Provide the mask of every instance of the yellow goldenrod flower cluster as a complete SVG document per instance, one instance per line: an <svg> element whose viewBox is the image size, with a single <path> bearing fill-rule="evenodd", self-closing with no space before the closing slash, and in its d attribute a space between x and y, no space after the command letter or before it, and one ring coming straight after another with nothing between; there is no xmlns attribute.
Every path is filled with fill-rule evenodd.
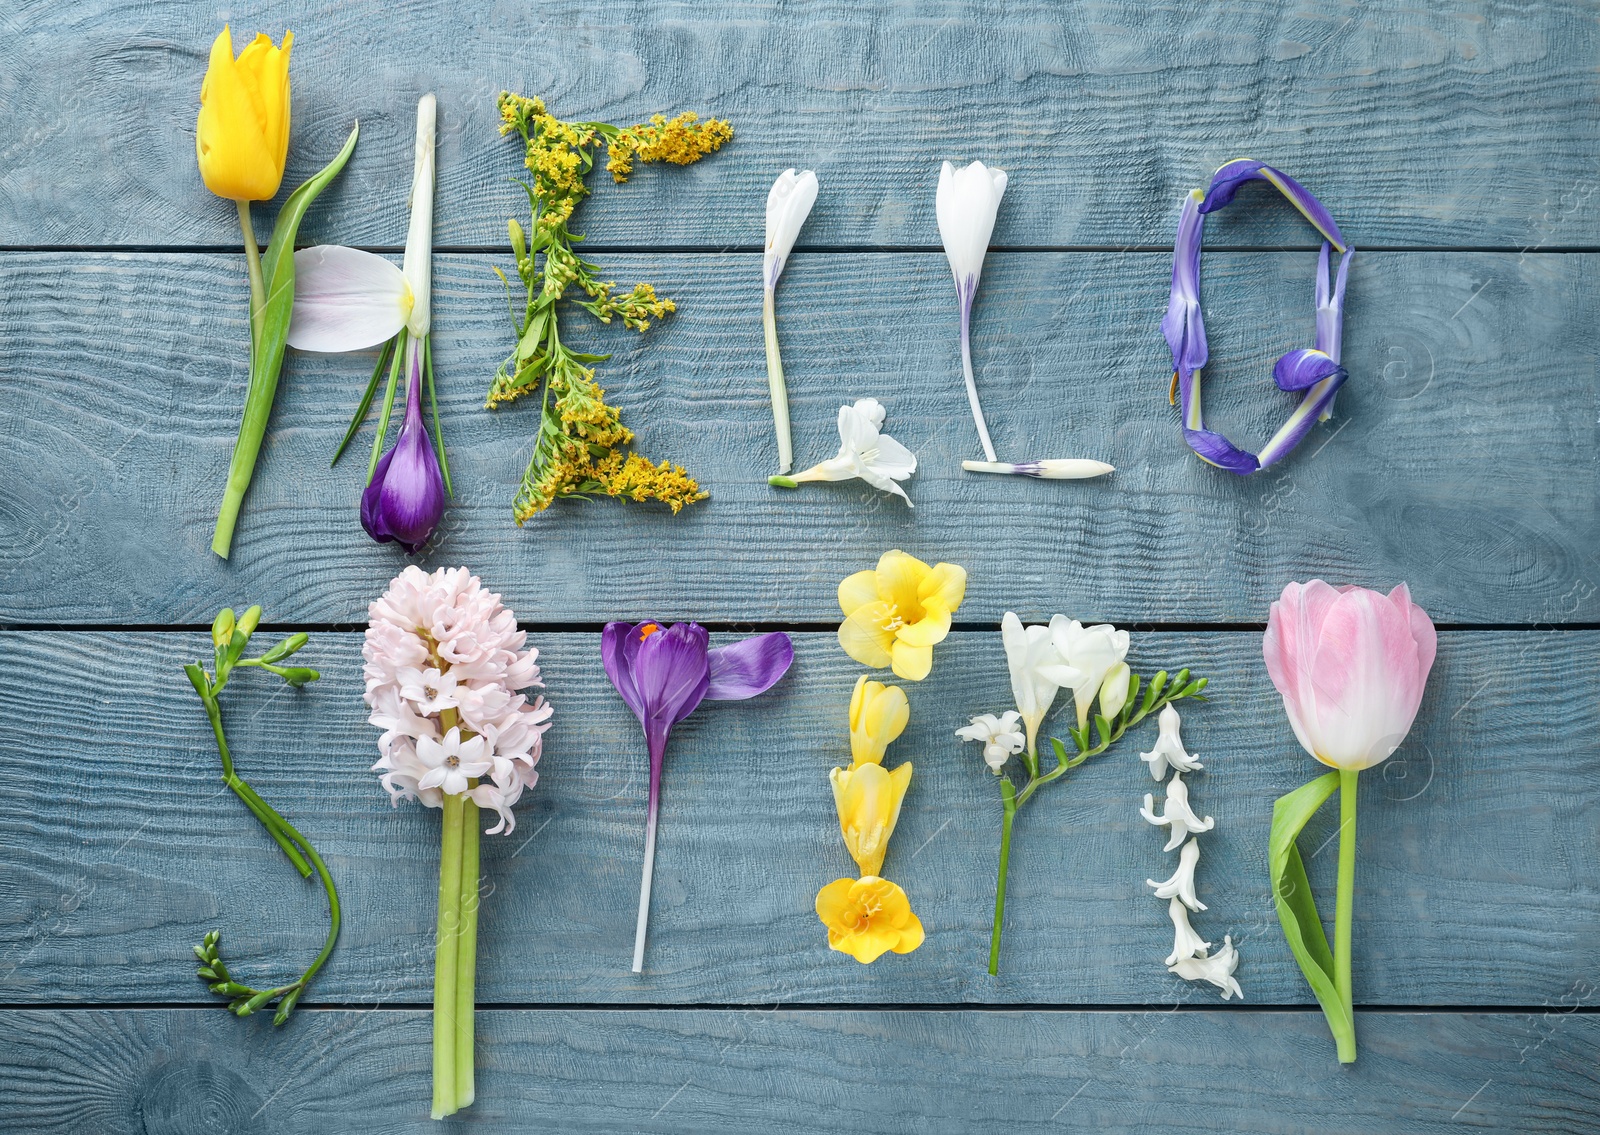
<svg viewBox="0 0 1600 1135"><path fill-rule="evenodd" d="M519 526L560 498L598 496L665 503L675 512L707 495L684 469L667 461L658 463L626 449L634 437L594 380L593 364L605 357L571 350L561 343L557 307L574 285L583 293L572 301L602 323L620 320L626 328L642 332L677 309L673 301L642 281L623 291L572 250L580 236L569 229L576 206L591 192L585 182L601 145L608 149L607 169L619 183L626 180L634 161L688 164L718 149L733 136L729 123L714 119L703 122L692 112L622 128L603 123L562 121L551 114L542 100L502 91L499 101L501 135L518 134L523 143L532 226L527 231L514 219L508 226L517 272L528 296L522 317L517 320L517 347L500 365L486 399L489 408L542 393L541 426L513 511Z"/></svg>

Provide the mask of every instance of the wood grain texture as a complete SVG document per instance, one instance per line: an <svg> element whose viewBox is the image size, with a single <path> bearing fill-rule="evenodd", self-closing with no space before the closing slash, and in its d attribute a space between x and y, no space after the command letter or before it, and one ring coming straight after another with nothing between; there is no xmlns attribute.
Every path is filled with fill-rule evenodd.
<svg viewBox="0 0 1600 1135"><path fill-rule="evenodd" d="M956 633L937 649L933 677L910 688L913 724L889 756L917 770L884 871L906 888L931 935L917 952L864 966L829 949L812 905L817 888L848 871L825 773L848 756L843 721L856 674L830 634L799 635L794 671L760 702L706 705L674 733L667 763L649 948L643 977L628 973L642 846L647 767L637 726L600 671L597 635L536 635L556 721L514 834L486 839L479 992L483 1003L784 1004L1014 1003L1047 1005L1218 1003L1215 989L1185 985L1162 968L1172 929L1144 880L1167 877L1177 862L1136 810L1154 784L1136 754L1154 738L1153 724L1031 802L1018 821L1001 977L984 974L1000 818L996 786L975 749L951 736L969 715L1010 705L999 634ZM213 926L243 975L314 953L324 926L321 891L300 880L221 783L205 719L178 666L207 647L201 634L35 633L0 635L0 672L10 676L8 718L28 724L1 753L0 1003L206 1001L187 949ZM1362 779L1355 996L1359 1004L1529 1006L1594 995L1600 903L1592 866L1600 816L1590 805L1600 776L1591 705L1551 694L1596 664L1600 633L1446 632L1418 723L1398 756ZM392 811L372 772L377 740L360 703L358 634L319 632L301 657L325 678L298 695L244 673L226 692L225 712L240 772L318 845L342 889L347 931L309 1002L383 1004L429 1001L439 816L412 804ZM1214 701L1185 711L1184 739L1207 765L1192 781L1191 801L1218 824L1201 842L1199 931L1241 943L1240 979L1250 1006L1310 1002L1272 909L1264 857L1273 799L1322 771L1296 744L1261 661L1258 633L1136 634L1132 662L1140 670L1187 664L1214 678ZM1327 809L1303 837L1313 882L1331 912L1337 816Z"/></svg>
<svg viewBox="0 0 1600 1135"><path fill-rule="evenodd" d="M470 563L528 620L566 622L649 615L736 621L827 622L836 618L835 583L893 546L967 566L972 582L959 620L994 624L1008 607L1035 618L1056 610L1119 620L1260 622L1286 581L1316 576L1386 587L1402 579L1438 621L1552 625L1600 618L1594 502L1600 486L1596 415L1600 394L1589 331L1600 319L1594 255L1357 254L1348 299L1345 359L1353 374L1334 413L1282 467L1245 480L1203 465L1184 447L1166 396L1171 358L1156 328L1167 301L1170 258L1156 253L992 254L974 318L979 386L1003 456L1100 456L1119 470L1100 482L1042 482L961 473L958 462L978 451L959 376L954 296L942 254L797 256L786 275L779 307L801 465L833 455L839 402L872 394L888 406L887 429L920 456L910 508L855 481L787 493L766 486L774 451L759 323L756 255L602 256L618 280L651 279L680 302L680 313L647 335L572 321L568 341L616 353L600 374L650 455L683 463L713 495L676 518L657 506L562 503L518 531L508 513L536 419L532 406L483 411L480 400L511 333L493 256L439 256L435 270L437 368L458 495L424 563ZM356 622L404 557L371 543L357 524L364 439L337 469L327 464L371 365L370 356L292 356L230 564L206 550L247 378L242 258L230 255L0 255L0 524L0 623L199 623L246 592L281 621ZM1312 253L1208 255L1208 418L1246 445L1263 441L1294 402L1269 384L1274 359L1312 338Z"/></svg>
<svg viewBox="0 0 1600 1135"><path fill-rule="evenodd" d="M1594 7L1579 0L1509 6L1482 0L1437 4L1154 4L1125 0L1088 5L982 0L772 3L548 3L464 9L447 0L419 0L398 10L374 0L275 1L233 13L236 44L246 32L294 30L294 132L284 193L329 159L356 118L364 133L352 166L316 206L302 231L305 240L398 246L403 238L416 98L432 89L440 98L438 238L441 245L501 245L521 163L514 145L499 138L493 98L505 86L546 97L563 116L627 122L688 109L732 119L738 136L729 150L695 169L642 172L629 187L601 187L582 225L598 242L759 246L765 193L775 174L790 165L817 169L825 192L803 238L809 245L938 245L932 203L939 160L980 158L1013 172L995 240L1005 246L1169 244L1179 198L1223 162L1245 154L1280 165L1322 196L1356 246L1542 247L1600 243L1596 53L1600 40ZM0 94L11 128L0 152L0 239L9 245L235 244L233 209L206 193L195 169L193 129L208 47L225 15L192 0L20 0L0 19L9 47ZM1307 228L1282 203L1272 210L1231 209L1214 227L1213 239L1246 244L1309 243Z"/></svg>
<svg viewBox="0 0 1600 1135"><path fill-rule="evenodd" d="M481 1130L756 1135L846 1130L873 1135L1081 1131L1420 1133L1481 1129L1524 1133L1589 1131L1600 1113L1600 1018L1590 1015L1360 1013L1361 1059L1350 1067L1335 1064L1321 1015L1309 1012L807 1012L777 1007L770 1011L503 1011L478 1014L478 1101L452 1124ZM208 1132L394 1134L442 1129L427 1119L428 1017L422 1010L300 1012L284 1031L214 1011L21 1011L0 1017L0 1077L9 1087L0 1114L15 1135L201 1135Z"/></svg>

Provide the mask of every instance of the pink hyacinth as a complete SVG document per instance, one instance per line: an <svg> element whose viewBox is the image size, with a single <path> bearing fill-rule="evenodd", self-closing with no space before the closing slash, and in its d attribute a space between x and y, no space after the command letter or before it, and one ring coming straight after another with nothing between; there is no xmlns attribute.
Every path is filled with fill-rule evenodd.
<svg viewBox="0 0 1600 1135"><path fill-rule="evenodd" d="M1334 768L1357 770L1372 767L1387 758L1403 742L1415 718L1436 651L1436 630L1426 613L1413 603L1403 582L1387 595L1357 587L1335 588L1319 579L1305 584L1290 583L1272 606L1263 646L1266 665L1299 741L1314 758Z"/></svg>
<svg viewBox="0 0 1600 1135"><path fill-rule="evenodd" d="M369 722L384 731L378 742L382 757L373 767L394 804L411 797L434 809L442 806L446 786L465 782L461 772L487 761L487 776L465 793L481 807L498 812L500 823L487 834L510 832L516 825L510 809L537 778L536 766L553 709L540 697L517 692L541 684L536 649L522 649L527 635L518 629L514 613L464 568L441 569L430 574L409 565L371 607L363 652ZM460 744L472 744L473 761L463 760Z"/></svg>

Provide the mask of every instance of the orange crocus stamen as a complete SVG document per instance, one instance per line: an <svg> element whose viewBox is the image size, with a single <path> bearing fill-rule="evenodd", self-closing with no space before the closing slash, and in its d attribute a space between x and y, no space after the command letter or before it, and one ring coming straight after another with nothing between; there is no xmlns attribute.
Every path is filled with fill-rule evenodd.
<svg viewBox="0 0 1600 1135"><path fill-rule="evenodd" d="M662 629L658 624L652 623L647 623L640 627L638 631L641 641L643 641L653 634L658 632Z"/></svg>

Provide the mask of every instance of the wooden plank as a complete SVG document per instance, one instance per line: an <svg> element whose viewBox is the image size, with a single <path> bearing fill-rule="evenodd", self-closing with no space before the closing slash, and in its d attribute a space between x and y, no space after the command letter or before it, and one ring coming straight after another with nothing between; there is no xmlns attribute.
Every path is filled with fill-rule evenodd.
<svg viewBox="0 0 1600 1135"><path fill-rule="evenodd" d="M890 755L917 769L885 870L906 888L931 937L916 953L864 966L829 950L812 905L817 888L848 870L825 772L848 757L842 721L858 669L826 634L799 635L796 668L776 691L752 705L708 705L675 732L666 772L649 954L642 978L628 973L641 855L647 768L636 724L601 674L596 634L536 634L555 715L537 787L524 800L514 834L486 839L480 997L486 1003L772 1004L1023 1003L1058 1005L1215 1002L1215 990L1184 985L1162 967L1172 929L1144 880L1167 877L1176 862L1136 810L1153 783L1136 755L1154 726L1031 803L1017 824L1002 976L985 975L999 823L996 785L974 750L951 736L970 714L1003 710L1010 698L998 633L957 633L938 648L933 677L911 688L912 726ZM205 1001L188 948L216 926L239 973L266 980L265 967L311 956L323 935L322 892L300 880L221 783L206 721L178 666L207 648L201 634L32 633L0 635L0 672L10 676L13 738L1 753L0 1003ZM1600 633L1446 632L1422 713L1401 754L1362 780L1355 998L1373 1005L1543 1005L1600 984L1593 947L1600 925L1592 862L1600 821L1592 803L1600 766L1589 705L1554 693L1595 666ZM243 675L226 693L230 736L241 773L319 845L342 889L348 930L310 1001L413 1004L430 999L438 816L413 804L391 811L373 773L377 732L363 722L358 634L319 632L302 657L326 676L299 695ZM1218 824L1202 843L1200 931L1241 942L1240 980L1250 1005L1310 1003L1309 992L1283 941L1266 883L1265 851L1273 799L1322 771L1296 744L1262 667L1258 633L1136 634L1134 666L1190 665L1213 678L1214 702L1185 712L1184 739L1206 762L1190 799ZM1331 901L1337 814L1329 809L1308 828L1305 845L1314 886Z"/></svg>
<svg viewBox="0 0 1600 1135"><path fill-rule="evenodd" d="M1163 4L1119 0L1083 7L1037 0L999 5L960 0L914 5L851 2L595 5L565 0L464 20L458 3L409 4L403 21L376 0L277 1L235 14L235 35L294 28L294 127L285 192L332 156L355 118L364 130L357 156L302 229L307 240L399 246L403 239L416 98L429 89L440 94L438 237L441 245L502 245L505 217L518 207L516 147L498 136L494 97L503 86L543 95L565 116L627 122L687 108L732 119L738 133L732 149L694 170L642 173L626 188L601 187L583 225L601 243L759 246L766 188L786 166L815 167L825 191L804 238L812 246L937 246L933 200L939 160L982 158L1014 175L995 240L1009 246L1169 244L1181 194L1242 153L1279 164L1322 196L1357 246L1591 247L1600 241L1600 211L1595 210L1599 26L1584 0L1506 6L1475 0L1442 7L1392 2L1345 7ZM15 127L0 154L0 230L7 245L233 245L238 239L232 208L206 193L195 170L193 133L199 86L220 13L194 0L97 0L71 7L26 2L5 18L10 65L0 77L0 104ZM1309 243L1308 229L1281 203L1267 215L1223 216L1213 238L1247 244Z"/></svg>
<svg viewBox="0 0 1600 1135"><path fill-rule="evenodd" d="M1178 1132L1454 1132L1463 1126L1530 1133L1589 1130L1600 1118L1593 1068L1600 1055L1600 1018L1562 1013L1361 1013L1358 1022L1363 1054L1353 1067L1336 1065L1321 1015L1309 1012L818 1012L776 1008L771 1011L480 1011L476 1103L462 1118L496 1130L768 1135L842 1129L879 1135L976 1131L1155 1130ZM13 1133L273 1132L428 1131L429 1020L423 1009L303 1012L277 1033L263 1020L235 1021L219 1010L16 1011L0 1017L0 1073L9 1089L0 1109Z"/></svg>
<svg viewBox="0 0 1600 1135"><path fill-rule="evenodd" d="M618 280L652 279L681 302L680 313L644 338L620 328L572 327L568 340L617 353L601 374L649 454L685 464L714 495L675 519L658 506L562 503L519 532L508 514L536 418L530 406L483 412L480 398L511 337L493 257L440 256L436 268L438 370L458 495L427 562L470 564L495 582L524 620L593 622L643 613L717 620L832 622L836 581L894 546L966 565L972 581L960 620L993 625L1008 606L1035 618L1058 608L1119 620L1260 622L1286 581L1314 576L1386 586L1404 578L1436 620L1549 625L1600 617L1593 507L1600 484L1594 404L1598 395L1586 329L1600 321L1594 256L1362 254L1352 271L1345 358L1354 375L1329 422L1278 470L1244 480L1203 465L1184 446L1166 398L1170 359L1156 326L1166 303L1170 260L1164 254L995 254L974 317L979 385L1003 456L1100 456L1119 468L1103 482L1038 482L961 473L958 462L979 453L960 381L952 285L942 255L835 255L797 258L784 285L781 316L801 463L832 456L838 403L871 394L888 406L888 430L920 455L911 509L856 482L785 492L766 486L773 457L753 255L604 256ZM0 263L0 490L0 622L196 624L246 592L279 619L354 623L404 559L394 546L374 547L356 523L364 440L338 469L326 465L372 363L369 357L293 356L230 564L207 551L246 380L243 272L234 256L7 254ZM1294 402L1267 378L1279 352L1311 342L1311 253L1209 255L1208 415L1242 442L1260 444Z"/></svg>

